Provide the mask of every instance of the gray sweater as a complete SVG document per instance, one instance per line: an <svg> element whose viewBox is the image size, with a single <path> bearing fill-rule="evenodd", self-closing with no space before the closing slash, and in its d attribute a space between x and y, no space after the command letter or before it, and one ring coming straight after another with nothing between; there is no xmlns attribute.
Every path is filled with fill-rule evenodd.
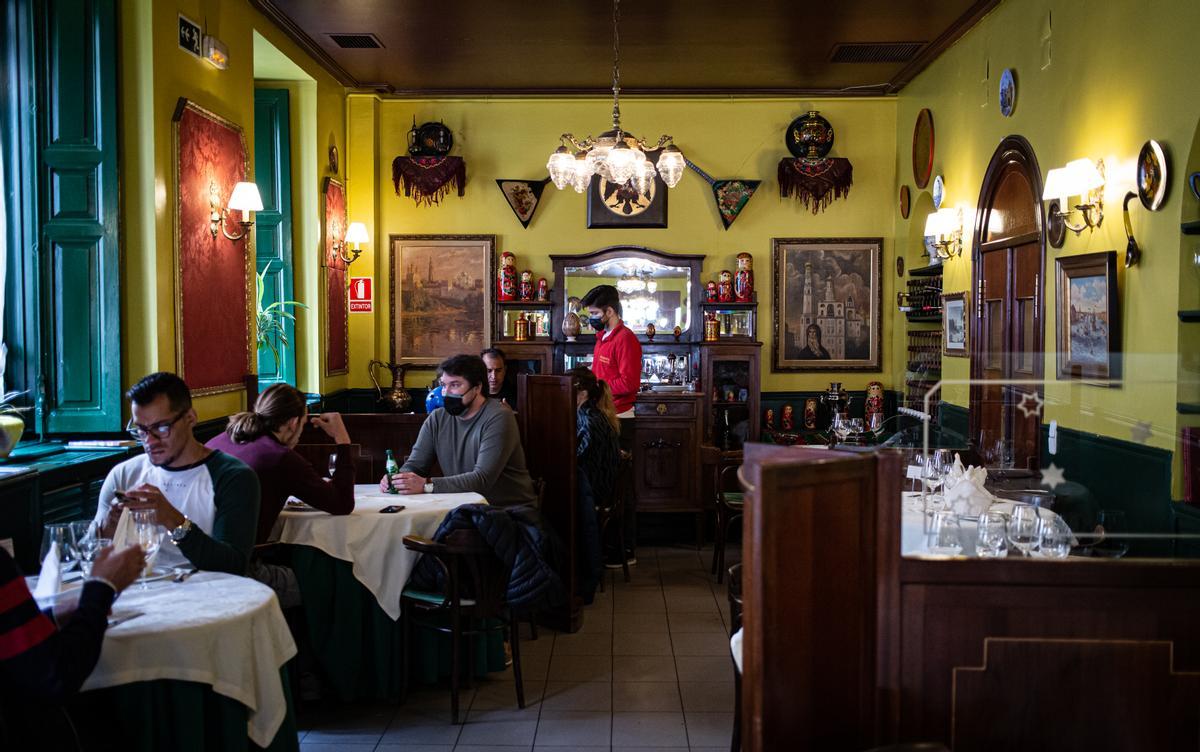
<svg viewBox="0 0 1200 752"><path fill-rule="evenodd" d="M475 492L483 495L489 504L503 506L534 503L536 498L526 464L517 424L512 410L490 398L472 418L453 417L443 409L435 409L423 424L409 457L401 468L401 472L413 472L426 478L435 459L446 476L431 479L435 493Z"/></svg>

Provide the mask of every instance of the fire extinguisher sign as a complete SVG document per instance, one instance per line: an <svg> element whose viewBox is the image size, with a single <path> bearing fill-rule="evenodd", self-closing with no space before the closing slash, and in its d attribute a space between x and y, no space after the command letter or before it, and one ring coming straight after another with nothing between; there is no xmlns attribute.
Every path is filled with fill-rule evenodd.
<svg viewBox="0 0 1200 752"><path fill-rule="evenodd" d="M371 313L373 304L372 277L351 277L349 284L349 311L353 313Z"/></svg>

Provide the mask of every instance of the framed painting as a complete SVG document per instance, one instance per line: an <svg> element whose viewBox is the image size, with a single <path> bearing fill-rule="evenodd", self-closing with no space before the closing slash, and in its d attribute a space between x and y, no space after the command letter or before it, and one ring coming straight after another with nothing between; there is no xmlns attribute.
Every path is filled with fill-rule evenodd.
<svg viewBox="0 0 1200 752"><path fill-rule="evenodd" d="M1056 258L1057 313L1056 318L1057 370L1059 379L1094 379L1102 381L1114 381L1120 379L1121 353L1116 250Z"/></svg>
<svg viewBox="0 0 1200 752"><path fill-rule="evenodd" d="M254 371L255 344L251 336L251 323L254 318L252 233L232 241L212 219L226 208L235 184L246 179L248 169L246 147L242 127L184 98L179 99L173 117L176 186L174 240L176 371L189 385L193 394L198 396L245 389L244 378ZM236 212L230 214L229 230L237 234Z"/></svg>
<svg viewBox="0 0 1200 752"><path fill-rule="evenodd" d="M668 188L656 173L654 179L641 188L634 180L623 184L612 183L597 175L593 176L588 192L587 213L587 229L639 228L667 228L667 206ZM647 154L647 159L656 163L658 156L657 152Z"/></svg>
<svg viewBox="0 0 1200 752"><path fill-rule="evenodd" d="M434 368L445 358L462 353L475 354L490 345L491 317L490 292L494 275L495 235L390 235L389 240L389 266L390 270L389 305L392 361L419 368Z"/></svg>
<svg viewBox="0 0 1200 752"><path fill-rule="evenodd" d="M337 179L326 177L324 193L325 240L324 244L325 320L325 372L327 376L348 374L348 337L347 264L341 257L340 252L346 233L347 219L344 187Z"/></svg>
<svg viewBox="0 0 1200 752"><path fill-rule="evenodd" d="M969 301L969 292L944 293L942 297L943 309L943 323L942 334L944 355L954 357L969 357L968 339L970 306Z"/></svg>
<svg viewBox="0 0 1200 752"><path fill-rule="evenodd" d="M881 371L882 238L835 238L831 239L777 238L773 240L773 306L774 328L772 370L776 372L791 371Z"/></svg>

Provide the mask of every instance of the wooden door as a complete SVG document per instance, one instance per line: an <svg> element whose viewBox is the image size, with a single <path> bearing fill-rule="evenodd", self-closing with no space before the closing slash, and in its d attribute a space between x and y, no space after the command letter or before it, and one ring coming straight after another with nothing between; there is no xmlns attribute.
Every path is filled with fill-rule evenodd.
<svg viewBox="0 0 1200 752"><path fill-rule="evenodd" d="M971 371L972 379L1003 383L975 384L970 391L970 439L976 451L986 456L998 440L1011 444L1015 467L1037 468L1040 462L1042 385L1030 383L1044 378L1044 240L1040 173L1031 148L1022 137L1008 137L998 147L983 181L974 233L973 269L975 297Z"/></svg>

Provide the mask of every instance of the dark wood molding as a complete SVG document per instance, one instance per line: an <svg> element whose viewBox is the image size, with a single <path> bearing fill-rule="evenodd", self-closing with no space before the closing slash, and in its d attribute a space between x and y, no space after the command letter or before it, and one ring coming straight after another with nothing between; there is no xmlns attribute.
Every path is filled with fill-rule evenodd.
<svg viewBox="0 0 1200 752"><path fill-rule="evenodd" d="M343 68L314 40L307 34L270 0L250 0L251 5L261 13L317 63L344 86L358 90L371 88L376 91L379 87L391 88L387 84L379 85L358 81Z"/></svg>
<svg viewBox="0 0 1200 752"><path fill-rule="evenodd" d="M888 83L885 91L880 93L896 94L926 68L947 49L965 34L986 15L999 4L1000 0L979 0L953 24L934 40L928 44L898 73Z"/></svg>

